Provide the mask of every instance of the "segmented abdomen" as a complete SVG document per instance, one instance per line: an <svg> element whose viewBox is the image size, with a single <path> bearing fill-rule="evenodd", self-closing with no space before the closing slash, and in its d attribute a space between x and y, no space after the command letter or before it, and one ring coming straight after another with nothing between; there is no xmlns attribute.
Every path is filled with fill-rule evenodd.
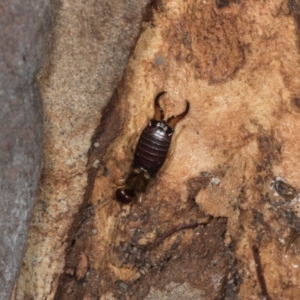
<svg viewBox="0 0 300 300"><path fill-rule="evenodd" d="M160 128L152 128L146 127L143 131L136 147L134 159L133 164L133 168L142 168L148 171L151 177L154 177L164 163L167 157L171 142L171 137L168 137L164 131Z"/></svg>

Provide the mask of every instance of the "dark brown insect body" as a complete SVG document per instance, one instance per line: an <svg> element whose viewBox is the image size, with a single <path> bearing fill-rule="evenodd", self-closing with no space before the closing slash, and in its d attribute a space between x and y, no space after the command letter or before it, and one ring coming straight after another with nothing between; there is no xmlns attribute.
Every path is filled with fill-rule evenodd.
<svg viewBox="0 0 300 300"><path fill-rule="evenodd" d="M156 175L167 159L170 148L175 125L183 118L185 117L189 110L189 102L187 101L186 109L183 113L171 117L165 121L164 118L164 113L159 104L159 98L166 92L160 92L155 99L155 114L142 133L137 144L132 165L128 176L125 181L124 186L116 190L116 198L119 202L128 204L137 199L141 202L141 194L145 193L150 182Z"/></svg>

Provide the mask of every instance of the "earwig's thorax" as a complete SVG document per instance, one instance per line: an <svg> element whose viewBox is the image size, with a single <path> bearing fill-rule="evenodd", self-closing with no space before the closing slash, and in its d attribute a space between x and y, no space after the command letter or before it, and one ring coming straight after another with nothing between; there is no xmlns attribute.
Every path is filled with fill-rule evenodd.
<svg viewBox="0 0 300 300"><path fill-rule="evenodd" d="M154 120L156 119L151 119L149 122L147 127L150 129L155 130L157 130L157 132L161 132L168 137L170 137L172 136L174 132L174 128L172 128L169 126L168 126L166 121L164 120L160 121Z"/></svg>

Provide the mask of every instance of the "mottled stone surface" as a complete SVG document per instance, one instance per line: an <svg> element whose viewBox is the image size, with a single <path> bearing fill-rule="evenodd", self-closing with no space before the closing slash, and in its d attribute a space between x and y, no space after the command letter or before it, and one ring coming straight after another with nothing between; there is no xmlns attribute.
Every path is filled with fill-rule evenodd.
<svg viewBox="0 0 300 300"><path fill-rule="evenodd" d="M186 299L297 299L299 292L298 284L300 259L298 254L300 227L299 216L299 143L297 139L299 128L300 77L298 24L299 18L299 6L296 1L227 1L151 0L145 13L140 36L120 84L113 80L111 86L119 85L115 92L100 93L100 86L107 83L106 71L111 65L98 54L107 41L116 37L120 33L105 35L104 24L114 24L113 6L106 4L100 9L79 3L59 2L56 11L56 24L53 31L49 58L41 75L41 84L46 107L45 130L45 163L40 194L19 287L19 298L73 299L179 299L183 294ZM142 129L153 114L153 98L162 90L168 91L161 102L167 116L183 111L186 98L192 103L188 116L176 126L176 145L168 167L152 181L141 205L121 207L114 201L115 185L117 180L127 175L131 161L127 153L134 136ZM109 98L108 104L101 114L97 109L106 105ZM105 73L100 79L97 66ZM205 214L214 217L205 223ZM128 21L126 14L120 19Z"/></svg>
<svg viewBox="0 0 300 300"><path fill-rule="evenodd" d="M17 299L53 299L57 287L59 276L63 271L65 263L65 252L69 239L69 231L73 224L77 229L76 214L84 202L88 177L86 170L87 158L87 152L91 145L91 139L102 115L102 110L112 96L121 79L128 60L140 32L142 11L147 1L52 1L52 23L47 50L42 69L39 75L39 84L43 100L44 110L44 149L43 166L39 192L29 235L27 248L20 276L17 294ZM110 135L101 146L104 154L107 147L117 134L122 125L122 120L118 113L115 117L112 130L104 129ZM81 262L76 274L78 278L82 278L85 268L85 256L80 256Z"/></svg>
<svg viewBox="0 0 300 300"><path fill-rule="evenodd" d="M128 65L118 96L120 109L126 103L126 119L122 133L109 147L104 157L98 157L100 168L94 183L91 201L95 206L85 214L70 246L65 271L57 298L74 299L78 294L87 299L149 299L180 299L180 293L188 299L200 298L207 299L297 299L299 292L298 284L300 259L297 253L299 230L299 172L297 166L300 151L296 133L299 129L299 104L300 72L297 27L291 6L286 1L270 2L247 1L242 3L225 1L218 4L214 1L169 1L154 1L155 7L147 17L143 32ZM132 136L144 127L153 113L153 98L162 90L168 91L161 102L167 117L184 109L185 99L191 102L190 114L176 127L177 143L168 167L156 178L145 196L143 204L121 209L114 201L114 181L125 176L131 161L126 153ZM179 231L161 241L161 237L178 226L199 223L205 213L215 218L207 226ZM76 271L80 266L83 252L89 263L85 277L79 281L76 277ZM104 130L94 139L94 145L100 146L108 133ZM139 244L158 240L155 248L140 249ZM96 163L95 149L93 145L90 158Z"/></svg>
<svg viewBox="0 0 300 300"><path fill-rule="evenodd" d="M50 17L48 0L40 1L3 0L0 5L0 121L0 244L0 299L8 299L21 265L30 220L35 200L41 165L42 151L42 103L36 80L36 75L41 65L41 60L47 36Z"/></svg>

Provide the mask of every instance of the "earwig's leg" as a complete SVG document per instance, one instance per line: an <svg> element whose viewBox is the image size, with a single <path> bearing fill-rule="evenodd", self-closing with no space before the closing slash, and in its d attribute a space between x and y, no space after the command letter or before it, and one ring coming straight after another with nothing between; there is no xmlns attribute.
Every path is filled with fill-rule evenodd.
<svg viewBox="0 0 300 300"><path fill-rule="evenodd" d="M108 259L105 259L108 261L112 263L113 263L113 261L111 255L113 251L114 242L115 242L117 234L117 231L120 220L122 213L126 214L124 215L128 214L128 209L130 209L130 205L128 205L121 210L115 215L115 219L114 226L111 237L111 243L110 241L108 252L107 250Z"/></svg>
<svg viewBox="0 0 300 300"><path fill-rule="evenodd" d="M177 133L173 139L166 159L165 162L161 168L159 172L162 172L166 170L169 165L172 159L174 151L176 147L177 141L179 137L182 132L183 127L182 129L181 127L181 130Z"/></svg>
<svg viewBox="0 0 300 300"><path fill-rule="evenodd" d="M116 234L117 229L119 224L121 215L121 214L125 211L121 210L116 214L115 218L117 219L115 221L113 230L112 235L112 239L110 245L111 249L112 248L115 240ZM110 250L109 252L111 252Z"/></svg>
<svg viewBox="0 0 300 300"><path fill-rule="evenodd" d="M186 116L189 110L190 105L188 101L186 101L186 108L184 112L178 115L174 115L167 119L167 124L172 128L174 128L177 123Z"/></svg>
<svg viewBox="0 0 300 300"><path fill-rule="evenodd" d="M170 164L174 151L175 147L175 142L172 142L171 149L169 151L166 159L165 162L159 171L159 173L164 172Z"/></svg>
<svg viewBox="0 0 300 300"><path fill-rule="evenodd" d="M134 156L135 146L136 146L139 135L138 133L134 133L129 139L126 147L125 150L127 157L131 160L133 160ZM129 164L128 163L129 160L124 158L123 161L120 161L118 166L119 166L122 171L126 174L128 173Z"/></svg>
<svg viewBox="0 0 300 300"><path fill-rule="evenodd" d="M166 93L165 91L161 92L156 96L154 103L155 111L155 113L153 119L159 121L164 119L164 112L162 108L160 107L159 103L159 99L162 95Z"/></svg>
<svg viewBox="0 0 300 300"><path fill-rule="evenodd" d="M124 185L126 180L124 179L119 179L115 182L116 186L123 186Z"/></svg>
<svg viewBox="0 0 300 300"><path fill-rule="evenodd" d="M141 204L143 201L143 194L141 193L140 192L137 196L137 204Z"/></svg>
<svg viewBox="0 0 300 300"><path fill-rule="evenodd" d="M106 205L112 201L112 199L110 198L108 199L107 199L102 202L92 205L91 205L86 208L85 209L86 212L89 211L96 209L100 209L100 210Z"/></svg>
<svg viewBox="0 0 300 300"><path fill-rule="evenodd" d="M128 142L128 146L126 148L126 153L131 160L135 157L134 156L135 149L139 135L138 133L134 133L130 138Z"/></svg>
<svg viewBox="0 0 300 300"><path fill-rule="evenodd" d="M124 175L125 178L128 175L130 166L128 161L127 160L123 160L119 162L118 167L121 168L119 169L123 171Z"/></svg>
<svg viewBox="0 0 300 300"><path fill-rule="evenodd" d="M125 152L127 157L131 160L133 160L134 156L135 147L137 143L138 137L139 137L138 133L135 133L129 138L127 146L125 148ZM121 170L125 173L128 173L128 167L129 169L128 160L127 158L122 161L119 162L119 166Z"/></svg>
<svg viewBox="0 0 300 300"><path fill-rule="evenodd" d="M116 215L115 217L116 219L113 226L113 232L112 230L111 240L108 248L109 248L106 254L107 254L106 262L107 261L112 262L112 259L111 254L113 250L113 247L116 235L117 228L120 220L120 216L123 211L124 210L120 210Z"/></svg>

